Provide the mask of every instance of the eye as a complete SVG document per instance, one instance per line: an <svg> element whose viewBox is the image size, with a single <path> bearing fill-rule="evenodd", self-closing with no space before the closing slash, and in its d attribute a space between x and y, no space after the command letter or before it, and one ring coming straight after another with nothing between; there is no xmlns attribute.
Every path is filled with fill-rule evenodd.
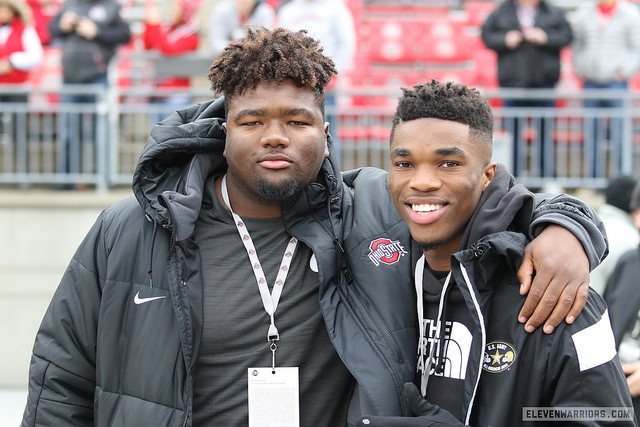
<svg viewBox="0 0 640 427"><path fill-rule="evenodd" d="M248 126L248 127L257 125L260 123L257 121L250 121L248 122L244 122L239 125L242 126Z"/></svg>
<svg viewBox="0 0 640 427"><path fill-rule="evenodd" d="M442 163L442 167L447 168L451 168L455 167L460 166L460 163L455 161L445 161Z"/></svg>
<svg viewBox="0 0 640 427"><path fill-rule="evenodd" d="M408 168L412 167L412 164L410 162L406 161L398 161L394 163L394 166L397 168Z"/></svg>
<svg viewBox="0 0 640 427"><path fill-rule="evenodd" d="M296 126L308 126L309 124L309 123L304 121L292 120L294 121L290 121L289 123Z"/></svg>

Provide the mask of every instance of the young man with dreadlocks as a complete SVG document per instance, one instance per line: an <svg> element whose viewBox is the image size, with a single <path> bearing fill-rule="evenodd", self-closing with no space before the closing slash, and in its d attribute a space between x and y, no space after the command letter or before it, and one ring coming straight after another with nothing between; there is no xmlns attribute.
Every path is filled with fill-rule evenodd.
<svg viewBox="0 0 640 427"><path fill-rule="evenodd" d="M388 186L394 205L411 232L414 275L417 298L417 316L420 322L416 386L407 386L406 395L419 407L428 407L428 402L455 415L445 424L480 426L548 425L549 420L566 425L635 425L631 400L617 354L605 301L592 290L585 308L572 325L562 324L551 336L539 330L528 335L518 324L516 316L523 299L516 274L524 253L535 204L535 196L521 185L515 185L513 177L504 168L491 161L494 118L489 103L478 91L460 84L432 82L403 90L392 124ZM359 423L370 427L425 426L423 419L383 418L364 419Z"/></svg>
<svg viewBox="0 0 640 427"><path fill-rule="evenodd" d="M176 112L154 128L133 176L134 197L104 210L74 256L49 307L36 338L30 373L29 394L23 424L162 426L207 425L296 425L337 426L346 425L349 401L355 389L353 415L410 415L402 394L403 384L414 377L417 327L410 257L410 233L391 203L383 170L368 168L342 175L336 166L324 112L324 89L335 72L333 62L305 32L259 29L227 48L211 67L209 75L214 91L226 96ZM565 315L576 316L585 304L582 296L590 265L598 264L607 248L595 214L578 201L549 201L533 220L565 226L550 225L529 245L530 252L522 267L524 288L538 290L522 313L532 328L552 313L548 323L557 325ZM534 310L545 291L552 297L547 302ZM550 264L531 280L533 268Z"/></svg>

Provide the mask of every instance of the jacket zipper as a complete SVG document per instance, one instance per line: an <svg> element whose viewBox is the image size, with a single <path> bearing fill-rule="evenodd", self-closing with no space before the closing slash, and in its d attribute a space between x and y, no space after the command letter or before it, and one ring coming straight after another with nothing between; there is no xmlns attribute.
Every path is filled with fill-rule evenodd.
<svg viewBox="0 0 640 427"><path fill-rule="evenodd" d="M368 312L376 324L386 342L387 342L393 351L393 354L397 362L403 363L403 359L398 345L389 330L371 302L362 291L359 286L349 279L357 297L366 307ZM348 271L346 274L350 277Z"/></svg>
<svg viewBox="0 0 640 427"><path fill-rule="evenodd" d="M185 427L191 424L190 423L192 412L192 405L193 387L192 383L191 376L187 371L186 376L187 376L186 381L188 389L187 392L187 403L185 411L185 417L182 426ZM162 227L170 232L169 248L173 247L176 241L175 236L175 225L171 227L168 222L166 222L161 224ZM184 270L180 275L178 286L180 287L186 285L186 283L184 280ZM170 217L173 224L175 224L175 220L172 215L172 211L167 206L167 211ZM185 366L189 365L185 359Z"/></svg>
<svg viewBox="0 0 640 427"><path fill-rule="evenodd" d="M465 425L469 425L471 415L475 398L479 384L480 379L482 374L483 356L482 350L486 347L486 329L483 315L480 309L480 306L472 286L471 281L465 268L460 262L458 266L463 277L465 283L475 307L481 329L481 351L478 358L478 371L467 411L465 418Z"/></svg>
<svg viewBox="0 0 640 427"><path fill-rule="evenodd" d="M369 310L376 324L382 329L385 340L388 342L395 351L397 360L402 364L402 359L401 354L395 341L370 302L366 300L366 299L358 287L354 285L352 287L356 291L356 295L360 301L362 301ZM403 384L400 383L396 374L392 369L388 369L389 372L394 382L398 396L403 396ZM349 309L350 314L355 318L360 320L353 309L351 305L347 303L348 301L347 295L342 286L338 286L338 291L345 302L345 304ZM409 415L404 399L400 398L399 403L404 417ZM348 271L344 271L345 276L350 283L354 283ZM385 362L388 368L390 365L386 359L383 352L380 350L380 356ZM379 348L370 338L369 340L372 346ZM370 337L367 333L366 337Z"/></svg>

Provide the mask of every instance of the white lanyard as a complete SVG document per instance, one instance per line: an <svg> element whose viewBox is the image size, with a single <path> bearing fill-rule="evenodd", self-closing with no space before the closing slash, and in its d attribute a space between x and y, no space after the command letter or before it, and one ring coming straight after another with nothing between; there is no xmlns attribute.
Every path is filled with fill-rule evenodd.
<svg viewBox="0 0 640 427"><path fill-rule="evenodd" d="M286 249L271 293L269 291L264 273L252 240L244 222L232 209L230 204L226 182L226 174L222 180L222 195L225 203L231 212L237 229L251 262L260 293L264 308L267 313L270 317L270 324L267 336L267 341L272 343L271 350L273 354L272 365L275 366L275 341L279 341L279 334L274 321L274 314L277 308L284 285L294 253L298 243L297 239L293 237L290 239Z"/></svg>

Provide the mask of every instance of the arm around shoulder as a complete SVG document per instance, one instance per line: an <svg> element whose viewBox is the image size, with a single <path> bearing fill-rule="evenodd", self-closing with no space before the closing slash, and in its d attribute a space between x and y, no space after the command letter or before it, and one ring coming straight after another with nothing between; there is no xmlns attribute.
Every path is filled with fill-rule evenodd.
<svg viewBox="0 0 640 427"><path fill-rule="evenodd" d="M554 196L536 194L536 205L530 227L530 235L536 237L548 224L557 224L569 230L580 242L589 260L589 265L591 270L597 266L608 254L608 243L604 225L594 209L579 199L565 194Z"/></svg>

